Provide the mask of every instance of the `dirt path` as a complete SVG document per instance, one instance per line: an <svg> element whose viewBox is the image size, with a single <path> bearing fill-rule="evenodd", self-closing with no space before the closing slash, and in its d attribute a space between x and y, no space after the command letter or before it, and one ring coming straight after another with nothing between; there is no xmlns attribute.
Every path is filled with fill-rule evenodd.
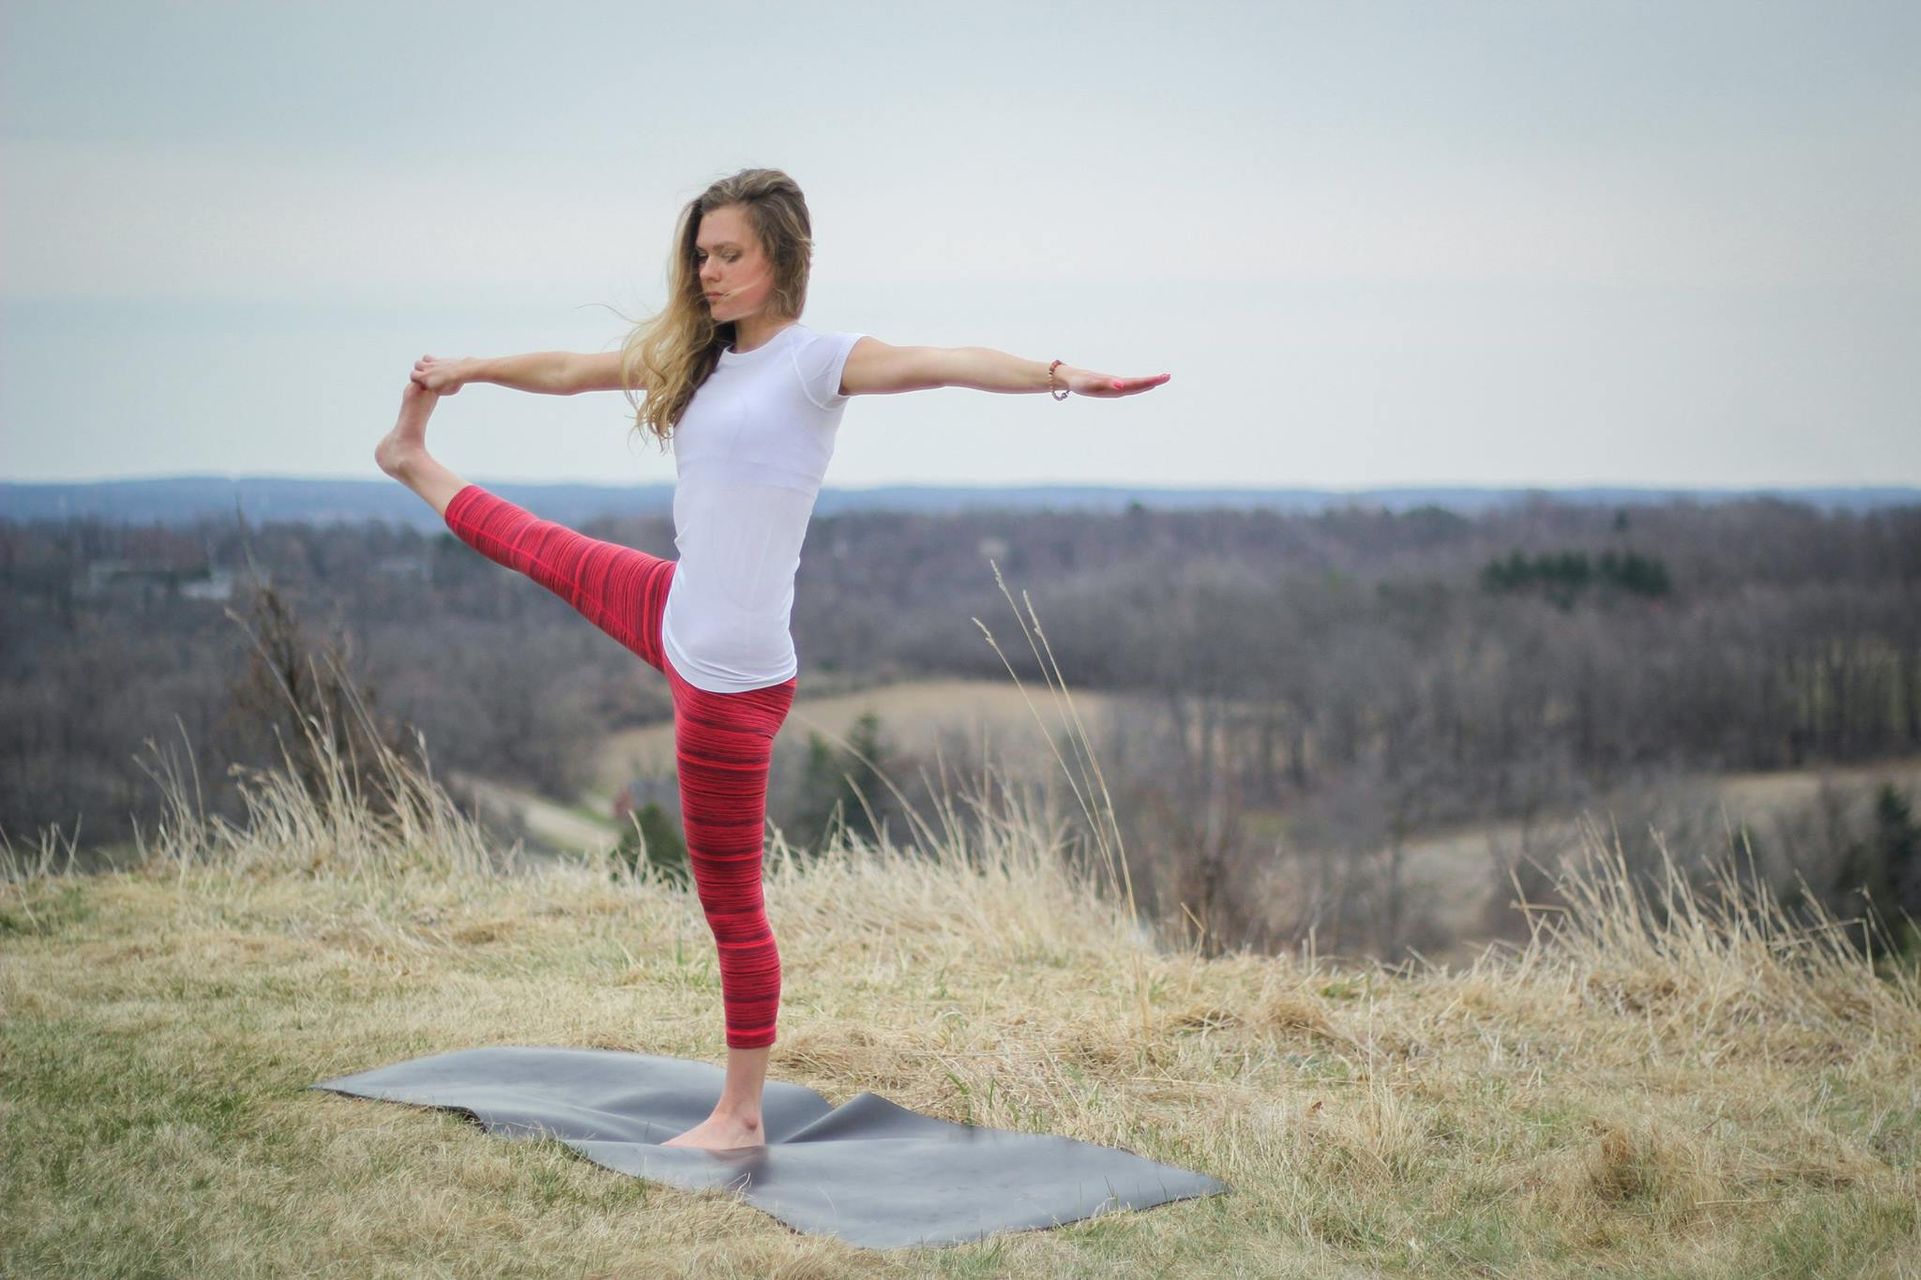
<svg viewBox="0 0 1921 1280"><path fill-rule="evenodd" d="M594 821L530 791L464 772L454 772L449 775L451 781L468 789L482 804L498 814L515 816L525 824L531 838L559 853L586 853L602 856L618 842L623 829L610 818L604 822Z"/></svg>

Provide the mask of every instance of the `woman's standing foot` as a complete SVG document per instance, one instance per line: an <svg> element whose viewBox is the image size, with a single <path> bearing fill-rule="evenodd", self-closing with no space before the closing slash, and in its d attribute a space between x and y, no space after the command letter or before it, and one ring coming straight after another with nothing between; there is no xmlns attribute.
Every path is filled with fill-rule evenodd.
<svg viewBox="0 0 1921 1280"><path fill-rule="evenodd" d="M716 1113L693 1128L660 1145L679 1147L697 1147L710 1150L726 1150L765 1145L760 1118L756 1116L751 1119L734 1115Z"/></svg>
<svg viewBox="0 0 1921 1280"><path fill-rule="evenodd" d="M762 1103L771 1046L753 1048L728 1047L726 1072L721 1096L709 1117L694 1127L662 1144L668 1146L699 1147L712 1150L720 1150L765 1145L762 1127Z"/></svg>

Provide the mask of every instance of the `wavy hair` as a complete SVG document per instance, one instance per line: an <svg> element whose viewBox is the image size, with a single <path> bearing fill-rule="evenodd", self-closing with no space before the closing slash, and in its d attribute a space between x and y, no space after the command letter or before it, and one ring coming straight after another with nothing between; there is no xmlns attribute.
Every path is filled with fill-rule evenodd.
<svg viewBox="0 0 1921 1280"><path fill-rule="evenodd" d="M717 365L720 351L734 342L736 326L732 321L716 324L704 300L695 256L702 215L729 205L741 205L769 263L774 278L768 304L777 315L798 321L805 305L812 255L811 221L804 196L794 180L779 169L748 168L716 181L685 206L678 217L668 269L667 303L661 311L633 325L621 348L621 380L635 412L635 432L652 432L663 449L694 394ZM636 387L644 390L644 402L635 398Z"/></svg>

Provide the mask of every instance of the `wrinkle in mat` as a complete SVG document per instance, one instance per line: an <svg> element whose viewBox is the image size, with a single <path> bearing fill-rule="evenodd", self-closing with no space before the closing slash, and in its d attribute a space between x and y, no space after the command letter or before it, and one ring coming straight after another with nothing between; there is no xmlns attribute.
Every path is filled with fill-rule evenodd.
<svg viewBox="0 0 1921 1280"><path fill-rule="evenodd" d="M454 1110L470 1115L489 1133L512 1139L553 1137L603 1168L691 1190L725 1189L798 1231L834 1236L856 1245L875 1248L955 1244L1010 1230L1050 1227L1100 1214L1230 1191L1229 1185L1208 1175L1145 1159L1126 1150L1061 1137L958 1124L903 1108L869 1091L836 1106L805 1086L769 1080L763 1099L764 1146L728 1153L659 1145L707 1118L720 1094L725 1071L716 1064L613 1050L509 1045L450 1051L322 1081L309 1087L345 1095Z"/></svg>

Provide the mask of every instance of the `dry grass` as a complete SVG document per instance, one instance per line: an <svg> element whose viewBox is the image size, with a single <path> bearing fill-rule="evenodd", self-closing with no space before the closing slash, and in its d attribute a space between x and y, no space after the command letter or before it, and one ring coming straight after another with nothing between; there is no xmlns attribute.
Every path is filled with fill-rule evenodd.
<svg viewBox="0 0 1921 1280"><path fill-rule="evenodd" d="M1136 923L1097 764L1084 754L1058 763L1084 822L1068 822L1062 797L987 774L914 831L908 844L847 845L809 863L774 838L766 884L787 978L771 1073L841 1100L865 1089L951 1120L1072 1135L1215 1173L1235 1192L952 1249L874 1253L795 1233L743 1204L619 1177L552 1143L505 1143L450 1114L308 1092L312 1081L430 1052L498 1042L596 1046L719 1060L720 1002L711 941L692 895L581 864L536 868L495 851L424 773L390 759L381 803L342 784L309 795L282 773L255 777L245 825L204 821L185 775L161 769L170 805L137 870L88 878L60 872L55 840L11 857L0 905L0 1103L7 1157L0 1203L0 1270L10 1275L948 1275L1921 1276L1921 1009L1915 974L1872 967L1843 942L1841 922L1796 930L1731 872L1702 888L1674 869L1650 897L1596 830L1562 882L1571 910L1542 913L1527 945L1490 949L1465 968L1394 971L1311 956L1205 958L1154 938ZM1073 699L1050 676L1050 705L1072 727Z"/></svg>

